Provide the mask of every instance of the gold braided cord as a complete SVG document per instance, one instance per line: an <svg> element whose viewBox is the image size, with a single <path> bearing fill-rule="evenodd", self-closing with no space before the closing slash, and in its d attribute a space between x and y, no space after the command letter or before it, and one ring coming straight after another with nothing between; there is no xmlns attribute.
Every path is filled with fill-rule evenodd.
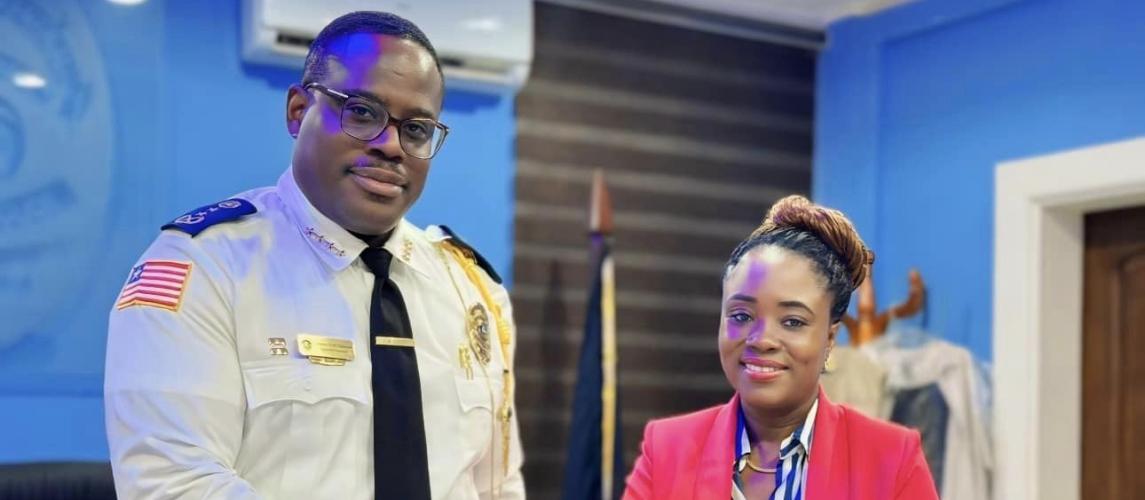
<svg viewBox="0 0 1145 500"><path fill-rule="evenodd" d="M508 475L510 444L510 437L514 381L511 369L513 365L510 327L503 315L499 304L495 301L480 274L475 259L471 253L448 240L444 240L443 246L460 264L468 279L478 290L483 300L489 307L496 325L504 363L503 378L503 400L497 415L501 422L502 432L502 466L504 475Z"/></svg>

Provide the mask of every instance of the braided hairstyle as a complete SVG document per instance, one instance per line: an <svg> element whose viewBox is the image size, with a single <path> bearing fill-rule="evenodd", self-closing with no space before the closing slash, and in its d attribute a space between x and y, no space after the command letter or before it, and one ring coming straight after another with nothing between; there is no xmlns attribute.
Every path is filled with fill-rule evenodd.
<svg viewBox="0 0 1145 500"><path fill-rule="evenodd" d="M849 305L852 292L867 278L869 266L874 260L874 254L867 248L849 219L840 211L817 205L800 195L791 195L777 201L757 228L734 249L724 269L724 280L729 275L731 270L749 251L762 246L774 245L805 256L812 261L834 298L831 310L831 323L841 320Z"/></svg>

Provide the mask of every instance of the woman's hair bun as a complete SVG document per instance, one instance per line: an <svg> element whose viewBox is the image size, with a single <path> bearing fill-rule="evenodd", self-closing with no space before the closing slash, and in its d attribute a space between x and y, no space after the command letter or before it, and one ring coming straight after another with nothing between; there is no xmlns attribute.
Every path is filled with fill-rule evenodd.
<svg viewBox="0 0 1145 500"><path fill-rule="evenodd" d="M786 229L804 230L814 235L838 254L847 268L853 287L857 288L865 279L869 270L869 266L874 260L874 255L866 246L851 222L842 212L813 203L802 195L790 195L779 200L772 206L765 218L752 234L753 237Z"/></svg>

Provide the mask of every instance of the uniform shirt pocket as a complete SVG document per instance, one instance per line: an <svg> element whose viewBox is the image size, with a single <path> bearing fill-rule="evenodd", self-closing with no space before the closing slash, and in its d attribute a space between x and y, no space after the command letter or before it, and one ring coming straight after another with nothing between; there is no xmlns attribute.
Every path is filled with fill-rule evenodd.
<svg viewBox="0 0 1145 500"><path fill-rule="evenodd" d="M248 406L244 432L244 445L240 455L253 454L249 457L252 467L263 467L257 463L276 456L282 465L280 480L276 484L282 493L274 498L335 498L337 493L360 483L369 462L372 429L371 408L372 397L368 381L352 361L343 366L326 366L314 364L305 359L292 358L254 361L242 364ZM357 498L348 491L340 498Z"/></svg>
<svg viewBox="0 0 1145 500"><path fill-rule="evenodd" d="M459 435L463 436L468 460L471 464L487 458L492 449L499 449L500 444L494 442L496 421L495 417L497 406L502 398L502 381L497 378L485 378L479 375L471 380L463 376L455 377L455 384L457 388L458 402L461 413Z"/></svg>
<svg viewBox="0 0 1145 500"><path fill-rule="evenodd" d="M488 385L483 377L478 376L471 380L464 377L455 377L459 403L462 413L468 413L481 408L489 413L493 411L495 402L500 400L501 381L490 378Z"/></svg>
<svg viewBox="0 0 1145 500"><path fill-rule="evenodd" d="M314 364L306 360L292 359L279 360L273 359L243 363L244 385L247 396L248 409L253 410L273 402L286 401L295 401L313 405L326 399L339 398L365 405L369 405L372 399L370 389L364 380L360 380L356 371L350 366L326 366Z"/></svg>

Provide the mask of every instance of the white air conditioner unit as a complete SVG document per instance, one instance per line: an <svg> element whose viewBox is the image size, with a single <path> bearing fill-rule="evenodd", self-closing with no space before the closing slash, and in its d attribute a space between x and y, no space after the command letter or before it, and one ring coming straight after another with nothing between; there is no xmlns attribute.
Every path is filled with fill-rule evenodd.
<svg viewBox="0 0 1145 500"><path fill-rule="evenodd" d="M324 26L339 16L352 11L371 10L390 12L409 19L422 29L435 47L445 75L447 87L496 92L515 92L523 85L528 75L533 53L533 0L243 0L243 58L252 63L291 67L301 69L310 43Z"/></svg>

